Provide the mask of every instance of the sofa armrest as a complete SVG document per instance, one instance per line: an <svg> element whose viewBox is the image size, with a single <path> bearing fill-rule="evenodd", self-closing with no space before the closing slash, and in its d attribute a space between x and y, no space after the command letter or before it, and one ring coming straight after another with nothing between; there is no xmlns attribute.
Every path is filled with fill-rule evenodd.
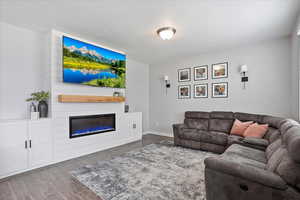
<svg viewBox="0 0 300 200"><path fill-rule="evenodd" d="M263 139L255 138L251 137L248 137L244 138L243 142L246 143L259 146L266 147L270 144L269 143L267 140Z"/></svg>
<svg viewBox="0 0 300 200"><path fill-rule="evenodd" d="M261 184L270 187L283 190L287 188L287 184L283 181L281 177L272 172L266 170L251 166L245 165L240 164L236 162L223 159L219 157L215 158L216 157L210 157L205 159L205 166L210 169L231 175L237 177Z"/></svg>
<svg viewBox="0 0 300 200"><path fill-rule="evenodd" d="M178 137L179 135L179 134L183 128L186 128L185 124L173 124L173 131L174 137Z"/></svg>

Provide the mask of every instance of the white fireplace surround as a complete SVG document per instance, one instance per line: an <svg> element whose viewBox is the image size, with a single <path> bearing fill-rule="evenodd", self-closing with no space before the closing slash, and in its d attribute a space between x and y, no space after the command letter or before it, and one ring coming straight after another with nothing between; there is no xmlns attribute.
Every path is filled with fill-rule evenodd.
<svg viewBox="0 0 300 200"><path fill-rule="evenodd" d="M99 45L81 38L54 30L53 29L51 41L52 44L51 55L51 116L53 120L53 151L54 161L58 162L64 160L72 158L90 153L115 146L127 143L138 139L140 137L132 137L128 131L122 128L127 126L123 122L127 115L124 112L124 103L59 103L57 97L61 94L97 95L106 96L112 96L114 91L120 91L125 95L125 89L100 88L74 84L67 84L62 82L62 36L64 35L82 41L99 46ZM70 141L68 133L69 129L68 125L70 116L90 115L107 114L109 113L116 113L116 131L104 133L87 137L74 138Z"/></svg>

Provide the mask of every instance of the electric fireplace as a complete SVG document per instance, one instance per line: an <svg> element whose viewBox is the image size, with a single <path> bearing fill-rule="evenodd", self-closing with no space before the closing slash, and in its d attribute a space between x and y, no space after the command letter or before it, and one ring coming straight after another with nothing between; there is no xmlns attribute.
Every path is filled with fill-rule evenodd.
<svg viewBox="0 0 300 200"><path fill-rule="evenodd" d="M73 116L69 117L69 130L70 138L80 137L90 135L103 133L104 132L115 131L116 126L115 125L115 114L100 114L102 115L98 115L78 116Z"/></svg>

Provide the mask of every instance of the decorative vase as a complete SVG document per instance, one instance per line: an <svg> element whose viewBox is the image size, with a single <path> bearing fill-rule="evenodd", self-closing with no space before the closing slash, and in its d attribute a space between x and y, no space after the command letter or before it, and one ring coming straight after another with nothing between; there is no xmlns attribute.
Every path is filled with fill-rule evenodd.
<svg viewBox="0 0 300 200"><path fill-rule="evenodd" d="M38 104L38 109L40 117L41 118L47 118L48 116L48 103L47 105L46 101L40 101Z"/></svg>

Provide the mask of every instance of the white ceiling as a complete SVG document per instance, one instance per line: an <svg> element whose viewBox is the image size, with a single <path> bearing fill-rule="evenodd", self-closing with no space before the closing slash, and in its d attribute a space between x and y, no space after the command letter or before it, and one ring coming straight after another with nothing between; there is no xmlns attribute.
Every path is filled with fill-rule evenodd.
<svg viewBox="0 0 300 200"><path fill-rule="evenodd" d="M84 39L93 40L98 43L126 52L129 56L141 61L148 63L164 62L182 56L193 56L202 53L211 52L257 42L290 35L294 26L300 5L300 0L19 0L0 0L0 20L12 24L42 31L48 31L53 28L61 31L65 31L76 36L84 36ZM160 40L156 34L156 30L164 26L173 26L178 30L173 40L167 41Z"/></svg>

